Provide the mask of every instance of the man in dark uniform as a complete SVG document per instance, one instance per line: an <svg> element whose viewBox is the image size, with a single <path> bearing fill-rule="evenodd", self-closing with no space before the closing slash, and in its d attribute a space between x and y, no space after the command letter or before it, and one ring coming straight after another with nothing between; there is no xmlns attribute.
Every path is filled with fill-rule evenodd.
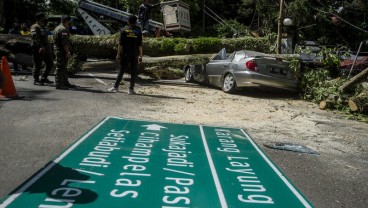
<svg viewBox="0 0 368 208"><path fill-rule="evenodd" d="M128 26L124 27L120 32L119 42L117 55L116 59L120 61L121 68L119 72L115 83L113 87L108 90L110 92L117 92L124 73L127 69L127 68L130 63L131 74L130 85L129 89L128 94L136 94L134 90L135 83L137 74L137 64L142 62L142 56L143 52L142 45L142 33L140 29L136 24L137 20L137 16L131 15L128 20Z"/></svg>
<svg viewBox="0 0 368 208"><path fill-rule="evenodd" d="M56 64L55 83L56 89L67 90L70 88L74 88L76 86L69 83L67 73L67 65L68 61L71 57L72 48L70 40L70 34L67 28L69 28L69 25L71 21L71 17L67 15L63 15L61 19L61 23L55 29L53 33L54 45L54 50L56 57Z"/></svg>
<svg viewBox="0 0 368 208"><path fill-rule="evenodd" d="M140 6L138 12L138 17L141 27L141 31L142 29L143 33L149 32L149 22L151 9L160 5L160 3L155 4L153 5L149 4L149 0L143 0L143 2Z"/></svg>
<svg viewBox="0 0 368 208"><path fill-rule="evenodd" d="M33 73L34 81L34 85L44 85L44 83L50 84L54 83L47 78L51 70L54 66L51 49L49 44L47 31L46 24L46 16L42 13L37 13L36 18L37 22L31 26L30 30L31 30L32 41L31 45L34 64ZM47 68L44 70L40 80L40 75L42 66L42 62L44 62Z"/></svg>

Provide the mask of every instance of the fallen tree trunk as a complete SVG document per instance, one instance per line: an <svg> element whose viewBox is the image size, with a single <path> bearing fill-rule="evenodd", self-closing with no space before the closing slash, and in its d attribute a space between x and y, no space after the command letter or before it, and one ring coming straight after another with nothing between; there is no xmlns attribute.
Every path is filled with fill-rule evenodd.
<svg viewBox="0 0 368 208"><path fill-rule="evenodd" d="M195 65L199 65L208 63L210 59L215 55L213 54L195 54L193 55L180 55L174 56L154 57L143 57L143 65L146 67L151 67L158 66L162 67L173 66L182 66L191 64Z"/></svg>
<svg viewBox="0 0 368 208"><path fill-rule="evenodd" d="M368 68L367 68L352 78L350 79L351 80L342 85L339 89L340 90L343 92L347 92L350 88L361 82L363 82L366 78L367 80L368 74Z"/></svg>
<svg viewBox="0 0 368 208"><path fill-rule="evenodd" d="M348 104L351 112L358 112L363 114L368 115L368 91L364 91L362 92L356 96L349 99Z"/></svg>
<svg viewBox="0 0 368 208"><path fill-rule="evenodd" d="M139 67L161 67L178 66L182 66L190 64L199 65L208 63L209 61L213 56L213 54L196 54L192 55L180 55L174 56L156 57L152 57L144 56L143 58L142 65ZM85 62L84 61L83 65L82 69L84 70L95 69L93 68L104 69L115 68L118 66L118 62L117 62L113 60L103 60L105 61Z"/></svg>

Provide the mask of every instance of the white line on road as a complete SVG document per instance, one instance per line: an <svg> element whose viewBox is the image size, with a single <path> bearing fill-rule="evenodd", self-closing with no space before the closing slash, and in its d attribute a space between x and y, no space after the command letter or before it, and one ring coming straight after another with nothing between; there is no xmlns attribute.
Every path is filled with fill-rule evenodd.
<svg viewBox="0 0 368 208"><path fill-rule="evenodd" d="M222 208L228 208L228 207L224 194L223 190L221 186L217 172L210 152L209 149L204 132L203 127L204 126L199 126L200 128L201 135L204 146L205 151L210 167L211 171L215 184L217 190L221 205Z"/></svg>
<svg viewBox="0 0 368 208"><path fill-rule="evenodd" d="M243 129L240 129L241 131L248 140L263 158L270 166L280 178L287 186L306 208L312 208L312 207L304 198L288 180L279 170L268 158L260 149L257 145Z"/></svg>
<svg viewBox="0 0 368 208"><path fill-rule="evenodd" d="M89 73L87 74L92 77L97 81L100 83L105 84L103 85L108 85L108 84L101 80L102 79L96 78L95 77L93 74Z"/></svg>

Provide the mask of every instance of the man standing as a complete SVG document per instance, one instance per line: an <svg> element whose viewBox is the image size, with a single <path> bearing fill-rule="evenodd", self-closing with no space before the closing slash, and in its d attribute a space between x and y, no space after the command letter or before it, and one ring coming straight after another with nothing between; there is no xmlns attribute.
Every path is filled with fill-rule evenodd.
<svg viewBox="0 0 368 208"><path fill-rule="evenodd" d="M56 89L64 90L68 90L69 88L73 88L76 86L69 83L67 73L67 65L68 61L71 57L71 53L72 49L70 39L70 35L68 30L71 19L71 17L67 15L63 15L61 19L61 23L55 29L53 33L54 45L54 49L56 57L56 64L55 83Z"/></svg>
<svg viewBox="0 0 368 208"><path fill-rule="evenodd" d="M131 73L130 86L127 94L136 94L134 90L135 83L137 74L137 64L142 62L142 56L143 52L142 45L142 33L140 29L136 24L137 20L137 16L131 15L128 20L128 26L124 27L120 32L119 42L117 54L116 59L120 61L120 65L121 67L119 72L115 83L113 87L108 90L110 92L117 92L124 73L127 69L128 65L130 64Z"/></svg>
<svg viewBox="0 0 368 208"><path fill-rule="evenodd" d="M44 83L50 84L54 83L47 78L51 70L54 66L50 45L48 39L47 31L46 26L46 17L44 13L37 13L36 18L37 22L30 27L31 31L32 41L31 45L34 64L33 73L34 81L34 85L44 85ZM46 68L43 72L41 78L39 77L41 72L42 62L45 62Z"/></svg>
<svg viewBox="0 0 368 208"><path fill-rule="evenodd" d="M149 0L144 0L142 4L140 6L138 12L138 17L141 27L141 31L142 29L143 33L149 32L149 22L151 9L160 5L160 3L152 5L149 4Z"/></svg>

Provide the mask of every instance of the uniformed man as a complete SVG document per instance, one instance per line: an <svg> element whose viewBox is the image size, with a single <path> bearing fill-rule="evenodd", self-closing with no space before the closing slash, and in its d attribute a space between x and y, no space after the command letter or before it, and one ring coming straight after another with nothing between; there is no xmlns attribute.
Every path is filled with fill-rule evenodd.
<svg viewBox="0 0 368 208"><path fill-rule="evenodd" d="M149 21L151 14L151 9L160 5L160 3L155 4L151 5L149 1L150 0L143 0L143 2L140 6L138 12L138 18L141 25L141 29L143 32L144 33L148 33L149 31Z"/></svg>
<svg viewBox="0 0 368 208"><path fill-rule="evenodd" d="M34 85L44 85L44 83L50 84L54 83L47 78L51 70L54 66L50 45L48 39L46 24L46 17L44 13L37 13L36 18L37 22L31 26L30 30L31 30L32 41L31 45L34 64L33 71ZM46 66L45 70L43 70L42 75L40 80L40 75L42 66L42 62L44 62Z"/></svg>
<svg viewBox="0 0 368 208"><path fill-rule="evenodd" d="M71 57L72 48L70 40L70 34L67 28L69 28L69 25L71 21L71 17L67 15L63 15L61 19L61 23L56 27L53 33L54 43L54 50L56 57L56 64L55 83L56 89L64 90L68 90L69 88L73 88L76 86L71 84L70 84L68 80L67 69L66 70L68 61Z"/></svg>
<svg viewBox="0 0 368 208"><path fill-rule="evenodd" d="M108 90L110 92L117 92L124 73L127 69L128 65L130 64L131 73L130 86L127 94L136 94L134 90L135 83L137 75L137 64L142 62L142 56L143 52L142 45L142 33L140 27L136 26L137 16L131 15L128 19L128 25L121 30L120 32L118 50L116 58L118 60L120 60L121 67L119 72L115 83L113 87Z"/></svg>

